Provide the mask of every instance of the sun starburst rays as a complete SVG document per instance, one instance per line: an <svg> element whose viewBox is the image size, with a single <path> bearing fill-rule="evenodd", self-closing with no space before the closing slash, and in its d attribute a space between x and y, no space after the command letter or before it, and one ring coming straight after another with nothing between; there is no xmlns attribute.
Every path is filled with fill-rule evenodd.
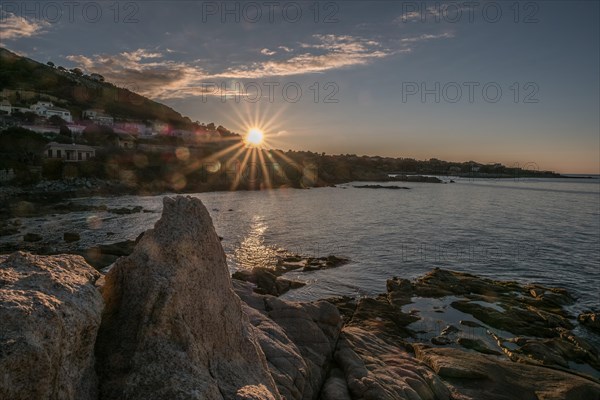
<svg viewBox="0 0 600 400"><path fill-rule="evenodd" d="M284 131L284 120L283 115L285 108L272 109L268 104L265 108L255 104L244 104L234 108L226 125L233 127L236 132L245 132L242 136L223 137L217 151L203 158L190 157L185 168L186 175L201 171L211 182L224 182L229 190L246 189L265 189L293 185L303 171L303 167L279 150L272 150L276 146L282 146L278 133Z"/></svg>

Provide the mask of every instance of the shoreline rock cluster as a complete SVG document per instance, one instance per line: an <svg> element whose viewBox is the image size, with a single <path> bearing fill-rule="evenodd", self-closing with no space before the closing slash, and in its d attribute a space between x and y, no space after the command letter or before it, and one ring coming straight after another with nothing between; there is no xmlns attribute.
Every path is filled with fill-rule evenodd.
<svg viewBox="0 0 600 400"><path fill-rule="evenodd" d="M105 276L76 255L38 256L20 252L0 258L0 398L81 400L140 399L346 400L389 399L432 400L568 399L600 399L598 347L574 333L577 320L562 307L575 301L565 290L486 279L463 273L436 269L416 280L388 279L386 292L376 297L327 299L308 303L287 302L277 297L279 276L271 271L264 288L258 282L263 271L253 271L242 280L230 278L222 246L206 209L199 200L189 197L165 198L162 218L139 238L130 255L120 258ZM344 259L317 259L306 262L293 258L281 261L281 272L290 268L326 268L341 265ZM593 336L598 319L592 314L579 318Z"/></svg>
<svg viewBox="0 0 600 400"><path fill-rule="evenodd" d="M332 255L324 257L305 257L298 255L288 255L278 260L276 265L272 268L264 267L257 267L250 269L242 269L233 273L232 279L249 282L255 285L254 291L260 294L267 294L275 296L279 296L290 290L305 286L304 282L292 280L282 277L283 274L291 271L300 270L303 272L309 272L338 267L348 263L349 259Z"/></svg>

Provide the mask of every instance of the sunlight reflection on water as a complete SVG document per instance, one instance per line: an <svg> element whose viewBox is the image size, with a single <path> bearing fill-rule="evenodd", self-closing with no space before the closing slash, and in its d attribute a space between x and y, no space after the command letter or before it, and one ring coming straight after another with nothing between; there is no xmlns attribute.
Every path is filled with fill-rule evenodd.
<svg viewBox="0 0 600 400"><path fill-rule="evenodd" d="M259 215L254 215L250 224L250 230L240 243L233 251L233 255L237 263L237 268L251 269L258 266L273 268L277 263L280 258L288 254L287 250L270 245L266 245L264 235L267 228L266 223Z"/></svg>

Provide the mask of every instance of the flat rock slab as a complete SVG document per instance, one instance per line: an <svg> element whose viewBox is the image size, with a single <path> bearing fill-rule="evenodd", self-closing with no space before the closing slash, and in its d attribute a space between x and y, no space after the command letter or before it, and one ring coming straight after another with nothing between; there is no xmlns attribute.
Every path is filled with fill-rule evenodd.
<svg viewBox="0 0 600 400"><path fill-rule="evenodd" d="M448 348L429 348L417 346L416 357L423 361L433 369L449 386L457 398L468 400L527 400L532 399L555 400L565 400L600 399L600 384L590 379L554 369L534 366L502 360L493 356L487 356L461 350Z"/></svg>

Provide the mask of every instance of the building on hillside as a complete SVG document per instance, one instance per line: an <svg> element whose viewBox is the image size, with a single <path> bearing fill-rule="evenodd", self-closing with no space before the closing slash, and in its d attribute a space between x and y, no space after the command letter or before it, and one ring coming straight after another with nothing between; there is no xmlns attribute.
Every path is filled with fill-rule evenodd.
<svg viewBox="0 0 600 400"><path fill-rule="evenodd" d="M129 149L133 149L135 145L135 138L131 135L127 133L117 133L118 147L120 148Z"/></svg>
<svg viewBox="0 0 600 400"><path fill-rule="evenodd" d="M154 121L151 128L151 135L168 135L170 131L170 129L169 124L165 123L161 121Z"/></svg>
<svg viewBox="0 0 600 400"><path fill-rule="evenodd" d="M11 103L7 100L3 99L5 100L0 101L0 114L5 115L11 115L12 109Z"/></svg>
<svg viewBox="0 0 600 400"><path fill-rule="evenodd" d="M66 126L69 130L71 133L81 135L87 127L86 125L74 124L67 124Z"/></svg>
<svg viewBox="0 0 600 400"><path fill-rule="evenodd" d="M45 155L49 159L61 159L68 162L80 162L89 160L95 156L95 149L89 146L76 144L65 144L54 142L50 142L46 147Z"/></svg>
<svg viewBox="0 0 600 400"><path fill-rule="evenodd" d="M30 108L22 107L13 107L15 106L11 107L11 115L16 113L20 113L24 114L29 112L33 112Z"/></svg>
<svg viewBox="0 0 600 400"><path fill-rule="evenodd" d="M49 118L53 116L57 116L61 118L67 122L73 122L73 120L70 111L66 109L54 106L52 102L43 101L39 101L30 107L30 111L34 112L38 115L44 117Z"/></svg>
<svg viewBox="0 0 600 400"><path fill-rule="evenodd" d="M119 130L123 132L128 133L135 136L145 135L148 129L146 125L142 123L138 122L119 122L114 124L115 131Z"/></svg>
<svg viewBox="0 0 600 400"><path fill-rule="evenodd" d="M39 101L31 106L30 105L30 109L37 113L37 112L46 108L54 107L54 105L52 102L46 101Z"/></svg>
<svg viewBox="0 0 600 400"><path fill-rule="evenodd" d="M101 125L113 126L114 122L114 118L103 111L105 110L97 109L91 109L83 111L83 118L91 120Z"/></svg>

